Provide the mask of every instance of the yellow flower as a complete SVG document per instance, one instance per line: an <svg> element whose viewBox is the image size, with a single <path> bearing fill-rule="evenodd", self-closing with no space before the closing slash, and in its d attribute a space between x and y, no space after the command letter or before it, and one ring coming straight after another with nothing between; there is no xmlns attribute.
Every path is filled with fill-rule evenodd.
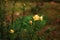
<svg viewBox="0 0 60 40"><path fill-rule="evenodd" d="M10 33L14 33L14 30L12 29L10 29Z"/></svg>
<svg viewBox="0 0 60 40"><path fill-rule="evenodd" d="M32 21L30 19L29 23L32 25Z"/></svg>
<svg viewBox="0 0 60 40"><path fill-rule="evenodd" d="M41 22L43 20L43 16L41 16L40 18Z"/></svg>
<svg viewBox="0 0 60 40"><path fill-rule="evenodd" d="M34 15L36 16L33 16L34 21L40 20L40 19L39 15Z"/></svg>
<svg viewBox="0 0 60 40"><path fill-rule="evenodd" d="M24 32L28 31L26 30L28 29L24 29Z"/></svg>
<svg viewBox="0 0 60 40"><path fill-rule="evenodd" d="M17 11L16 16L19 16L20 13L18 12Z"/></svg>

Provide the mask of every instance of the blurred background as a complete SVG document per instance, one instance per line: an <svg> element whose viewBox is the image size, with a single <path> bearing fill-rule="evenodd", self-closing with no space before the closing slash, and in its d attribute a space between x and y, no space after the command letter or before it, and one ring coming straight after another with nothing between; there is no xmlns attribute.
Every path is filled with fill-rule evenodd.
<svg viewBox="0 0 60 40"><path fill-rule="evenodd" d="M0 0L0 40L60 40L60 0Z"/></svg>

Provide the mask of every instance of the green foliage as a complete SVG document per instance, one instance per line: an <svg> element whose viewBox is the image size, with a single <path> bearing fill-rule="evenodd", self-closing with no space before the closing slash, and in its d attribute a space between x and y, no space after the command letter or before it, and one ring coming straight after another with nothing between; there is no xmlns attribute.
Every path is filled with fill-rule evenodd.
<svg viewBox="0 0 60 40"><path fill-rule="evenodd" d="M31 35L33 35L32 37L33 38L33 40L39 39L37 38L37 35L35 34L37 31L41 30L44 26L46 23L45 19L41 21L39 20L39 21L35 21L33 20L33 15L23 16L16 19L15 21L13 22L13 26L10 25L10 29L13 29L16 32L10 35L10 39L11 39L11 37L16 37L15 34L17 35L18 34L20 35L20 37L22 37L21 40L23 39L23 40L28 40L29 38L30 37L31 40L31 37L30 37ZM31 19L33 23L32 23L32 25L29 22ZM24 36L24 33L27 37ZM23 35L23 37L21 35ZM35 37L34 35L36 35ZM29 34L27 35L27 34ZM21 34L21 35L20 35ZM30 35L30 36L29 36ZM35 38L36 37L36 38Z"/></svg>

